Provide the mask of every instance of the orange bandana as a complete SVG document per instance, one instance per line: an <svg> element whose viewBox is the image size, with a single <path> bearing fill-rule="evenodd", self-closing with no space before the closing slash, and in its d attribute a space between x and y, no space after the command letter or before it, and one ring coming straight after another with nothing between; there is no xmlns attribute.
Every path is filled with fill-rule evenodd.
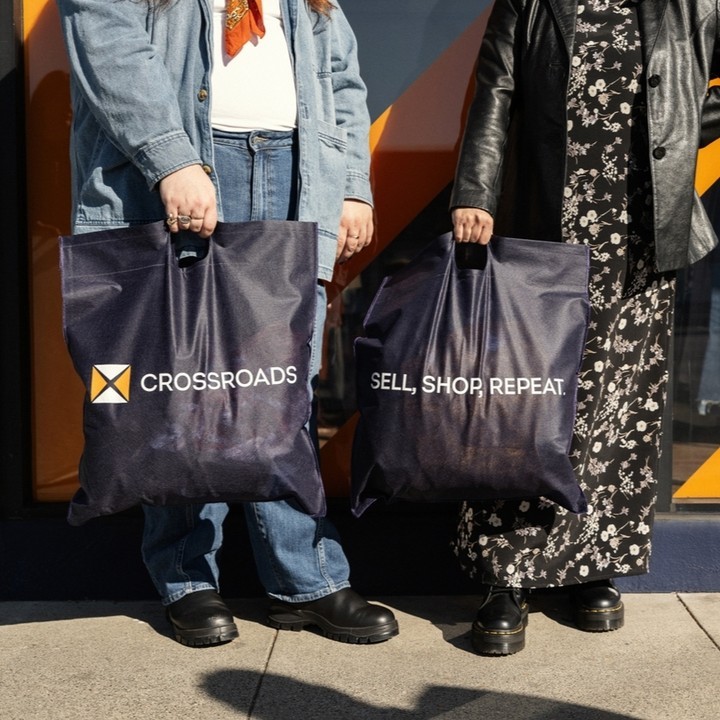
<svg viewBox="0 0 720 720"><path fill-rule="evenodd" d="M224 36L226 52L232 57L236 55L245 43L255 35L263 37L265 30L262 17L262 9L261 0L226 0L226 16Z"/></svg>

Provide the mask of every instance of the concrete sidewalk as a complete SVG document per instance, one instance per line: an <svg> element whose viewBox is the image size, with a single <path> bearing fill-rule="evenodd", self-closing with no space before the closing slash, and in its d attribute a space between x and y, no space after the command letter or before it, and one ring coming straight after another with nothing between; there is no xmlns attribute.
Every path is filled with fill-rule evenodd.
<svg viewBox="0 0 720 720"><path fill-rule="evenodd" d="M626 628L607 634L586 634L572 628L563 595L546 595L533 600L525 650L511 657L487 658L473 654L468 636L476 605L475 597L394 597L381 600L397 612L401 634L387 643L371 646L351 646L331 641L309 632L278 632L264 625L264 600L243 600L229 603L239 619L240 639L218 648L188 649L172 640L160 604L93 602L0 602L0 716L5 720L135 720L252 718L259 720L400 720L407 719L550 720L717 720L720 716L720 594L626 594Z"/></svg>

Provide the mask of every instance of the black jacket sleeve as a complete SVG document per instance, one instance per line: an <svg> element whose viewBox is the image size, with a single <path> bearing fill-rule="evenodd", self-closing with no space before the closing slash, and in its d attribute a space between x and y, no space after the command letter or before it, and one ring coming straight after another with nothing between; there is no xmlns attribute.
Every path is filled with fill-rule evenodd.
<svg viewBox="0 0 720 720"><path fill-rule="evenodd" d="M496 0L488 22L477 60L475 95L469 111L461 148L451 200L451 207L476 207L485 209L493 215L496 211L501 187L505 150L512 113L517 78L519 73L518 62L519 55L518 38L522 4L520 0Z"/></svg>

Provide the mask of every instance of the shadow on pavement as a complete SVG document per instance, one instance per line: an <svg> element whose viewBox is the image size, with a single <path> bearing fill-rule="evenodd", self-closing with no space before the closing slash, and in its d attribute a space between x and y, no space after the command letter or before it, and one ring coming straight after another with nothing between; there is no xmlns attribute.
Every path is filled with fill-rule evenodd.
<svg viewBox="0 0 720 720"><path fill-rule="evenodd" d="M413 708L407 708L372 705L335 689L320 685L313 685L269 672L262 676L255 672L229 669L208 673L200 684L200 688L212 698L220 701L241 714L246 713L247 697L241 697L237 689L255 685L257 690L247 717L253 720L296 720L309 717L315 720L339 720L344 717L353 720L424 720L462 718L481 718L485 720L586 720L637 720L632 716L610 712L601 709L525 695L447 686L429 686L417 699Z"/></svg>

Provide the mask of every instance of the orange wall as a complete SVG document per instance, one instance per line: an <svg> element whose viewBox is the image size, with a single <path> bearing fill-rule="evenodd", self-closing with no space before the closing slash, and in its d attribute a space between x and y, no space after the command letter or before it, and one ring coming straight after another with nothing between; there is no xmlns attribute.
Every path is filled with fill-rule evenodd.
<svg viewBox="0 0 720 720"><path fill-rule="evenodd" d="M58 262L58 235L68 232L70 210L69 185L68 136L70 117L67 61L60 35L56 5L50 0L25 0L24 7L28 154L28 220L31 267L32 398L34 494L38 501L66 500L77 485L77 465L82 445L82 406L83 388L72 367L63 341Z"/></svg>

